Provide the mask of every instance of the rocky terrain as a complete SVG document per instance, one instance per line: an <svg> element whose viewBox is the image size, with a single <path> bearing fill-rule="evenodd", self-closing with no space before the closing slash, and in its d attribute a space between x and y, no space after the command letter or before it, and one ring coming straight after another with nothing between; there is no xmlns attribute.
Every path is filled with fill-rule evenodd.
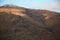
<svg viewBox="0 0 60 40"><path fill-rule="evenodd" d="M28 9L23 7L19 7L14 5L3 5L5 6L0 6L0 40L60 40L60 13L56 12L54 12L46 10L40 10L32 9Z"/></svg>

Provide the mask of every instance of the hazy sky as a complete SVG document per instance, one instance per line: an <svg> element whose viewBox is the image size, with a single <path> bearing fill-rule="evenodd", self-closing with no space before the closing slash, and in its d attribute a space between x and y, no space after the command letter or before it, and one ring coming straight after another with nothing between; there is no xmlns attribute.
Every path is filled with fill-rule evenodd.
<svg viewBox="0 0 60 40"><path fill-rule="evenodd" d="M56 11L60 12L60 0L0 0L0 5L8 4L12 4L23 7L35 9L45 9L49 10Z"/></svg>

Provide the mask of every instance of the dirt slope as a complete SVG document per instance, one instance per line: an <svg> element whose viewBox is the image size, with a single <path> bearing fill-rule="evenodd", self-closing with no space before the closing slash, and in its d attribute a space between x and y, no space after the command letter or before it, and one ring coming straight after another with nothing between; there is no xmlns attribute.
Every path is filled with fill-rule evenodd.
<svg viewBox="0 0 60 40"><path fill-rule="evenodd" d="M48 11L46 10L39 10L31 9L27 9L22 7L7 5L3 6L1 6L0 9L0 40L60 40L60 13Z"/></svg>

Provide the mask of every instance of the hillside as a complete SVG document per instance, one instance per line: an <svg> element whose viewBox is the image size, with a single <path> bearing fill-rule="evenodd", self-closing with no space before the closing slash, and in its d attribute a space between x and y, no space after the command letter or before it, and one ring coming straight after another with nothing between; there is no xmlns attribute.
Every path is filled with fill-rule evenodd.
<svg viewBox="0 0 60 40"><path fill-rule="evenodd" d="M46 10L42 10L30 9L25 8L16 6L14 5L3 5L5 6L0 6L0 40L60 40L60 13L50 11Z"/></svg>

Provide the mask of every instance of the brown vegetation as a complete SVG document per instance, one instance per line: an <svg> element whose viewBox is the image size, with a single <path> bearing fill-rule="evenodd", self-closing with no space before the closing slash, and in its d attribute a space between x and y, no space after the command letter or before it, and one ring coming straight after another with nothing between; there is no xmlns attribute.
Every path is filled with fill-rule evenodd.
<svg viewBox="0 0 60 40"><path fill-rule="evenodd" d="M13 6L8 6L10 5L6 6L8 5L4 6L1 6L0 9L0 40L60 40L60 13L48 11L46 10L40 10L28 9L20 7L15 6L17 7Z"/></svg>

